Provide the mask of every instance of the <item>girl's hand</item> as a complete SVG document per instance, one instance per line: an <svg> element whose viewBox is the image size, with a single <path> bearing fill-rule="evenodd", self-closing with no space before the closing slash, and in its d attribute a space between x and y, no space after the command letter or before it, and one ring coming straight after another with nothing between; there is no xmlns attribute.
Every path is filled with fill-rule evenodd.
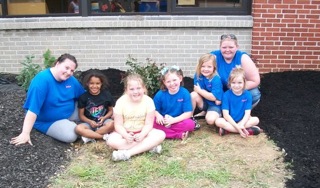
<svg viewBox="0 0 320 188"><path fill-rule="evenodd" d="M138 133L134 135L134 141L139 142L141 142L144 138L146 136L144 136L140 133Z"/></svg>
<svg viewBox="0 0 320 188"><path fill-rule="evenodd" d="M249 136L249 132L245 129L241 129L239 132L239 134L242 136L240 137L247 138Z"/></svg>
<svg viewBox="0 0 320 188"><path fill-rule="evenodd" d="M90 120L90 125L92 128L96 128L100 126L99 123L96 122L92 120L91 122Z"/></svg>
<svg viewBox="0 0 320 188"><path fill-rule="evenodd" d="M173 117L172 117L169 115L165 115L164 120L164 124L166 128L167 126L167 128L171 126L173 123Z"/></svg>
<svg viewBox="0 0 320 188"><path fill-rule="evenodd" d="M221 101L219 100L215 100L215 104L217 105L221 105Z"/></svg>
<svg viewBox="0 0 320 188"><path fill-rule="evenodd" d="M194 85L194 91L198 93L200 93L198 92L202 89L201 88L197 82L197 85Z"/></svg>
<svg viewBox="0 0 320 188"><path fill-rule="evenodd" d="M100 126L102 126L105 120L105 118L104 117L100 117L98 120L97 124Z"/></svg>
<svg viewBox="0 0 320 188"><path fill-rule="evenodd" d="M156 122L161 125L164 125L164 120L163 116L159 115L157 116L156 117Z"/></svg>
<svg viewBox="0 0 320 188"><path fill-rule="evenodd" d="M129 132L129 134L128 132L125 138L128 144L129 142L129 144L135 141L134 133L133 132Z"/></svg>
<svg viewBox="0 0 320 188"><path fill-rule="evenodd" d="M28 143L31 145L33 145L30 138L30 134L25 133L21 133L20 135L11 139L10 144L18 145Z"/></svg>

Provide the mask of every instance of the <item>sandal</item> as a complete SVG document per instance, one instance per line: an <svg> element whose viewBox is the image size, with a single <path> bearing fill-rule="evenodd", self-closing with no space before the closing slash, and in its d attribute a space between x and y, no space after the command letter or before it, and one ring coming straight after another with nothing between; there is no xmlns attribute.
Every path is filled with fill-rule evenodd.
<svg viewBox="0 0 320 188"><path fill-rule="evenodd" d="M195 117L191 117L192 121L193 120L195 124L194 130L199 130L201 126L198 122Z"/></svg>

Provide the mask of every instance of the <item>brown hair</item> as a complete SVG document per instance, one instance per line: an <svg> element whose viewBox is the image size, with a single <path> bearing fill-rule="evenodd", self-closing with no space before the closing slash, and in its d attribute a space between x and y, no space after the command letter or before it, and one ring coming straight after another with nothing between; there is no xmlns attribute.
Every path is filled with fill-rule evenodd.
<svg viewBox="0 0 320 188"><path fill-rule="evenodd" d="M91 69L93 70L89 70L85 75L82 81L82 83L86 90L88 90L88 86L87 86L91 78L94 77L99 78L102 84L101 89L101 90L103 89L107 89L109 87L109 83L106 77L100 70L96 69Z"/></svg>
<svg viewBox="0 0 320 188"><path fill-rule="evenodd" d="M62 54L56 61L53 65L54 66L58 63L62 63L67 59L68 59L74 62L76 66L75 68L79 67L78 66L77 60L76 59L73 55L66 53L64 54Z"/></svg>
<svg viewBox="0 0 320 188"><path fill-rule="evenodd" d="M171 67L165 67L161 70L160 75L160 79L159 77L160 83L160 89L163 90L167 90L166 86L164 85L165 77L168 73L176 73L177 75L182 77L182 80L180 84L182 87L184 83L183 82L183 73L181 69L177 66L173 66Z"/></svg>

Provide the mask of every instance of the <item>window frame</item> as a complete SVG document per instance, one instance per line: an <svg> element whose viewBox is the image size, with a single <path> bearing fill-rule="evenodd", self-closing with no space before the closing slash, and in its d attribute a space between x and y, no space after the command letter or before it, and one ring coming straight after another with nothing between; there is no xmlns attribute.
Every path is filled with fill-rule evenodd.
<svg viewBox="0 0 320 188"><path fill-rule="evenodd" d="M168 2L167 8L167 12L129 12L123 13L119 12L109 13L91 13L91 1L85 0L80 0L79 8L80 12L79 14L61 13L38 14L26 15L8 15L7 0L0 0L2 4L2 15L0 15L0 18L7 18L30 17L67 17L76 16L80 17L95 16L115 16L119 15L123 16L138 15L193 15L221 15L225 16L230 15L251 15L252 7L253 0L242 0L240 7L236 9L231 7L197 7L191 6L181 7L177 7L177 3L176 0L167 0Z"/></svg>
<svg viewBox="0 0 320 188"><path fill-rule="evenodd" d="M177 4L175 0L172 0L171 3L171 14L174 15L186 15L190 14L195 15L251 15L252 1L253 0L242 0L241 3L241 7L243 7L238 9L227 7L201 7L194 7L190 6L182 7L177 7Z"/></svg>

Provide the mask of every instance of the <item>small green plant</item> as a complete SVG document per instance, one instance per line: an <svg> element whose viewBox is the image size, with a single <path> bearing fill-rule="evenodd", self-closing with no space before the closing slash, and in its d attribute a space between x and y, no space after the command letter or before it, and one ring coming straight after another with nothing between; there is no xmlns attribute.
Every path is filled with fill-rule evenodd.
<svg viewBox="0 0 320 188"><path fill-rule="evenodd" d="M28 55L24 61L20 63L23 65L23 69L22 69L17 77L16 77L18 84L19 85L26 90L28 90L30 84L35 75L43 69L39 64L33 63L33 59L36 57L33 55ZM51 55L51 51L48 49L43 55L44 61L43 59L44 68L48 68L52 66L56 59Z"/></svg>
<svg viewBox="0 0 320 188"><path fill-rule="evenodd" d="M43 69L39 66L41 65L35 64L33 63L33 59L36 57L33 55L28 55L25 60L21 63L23 66L23 68L20 73L16 78L18 82L19 85L26 90L27 90L29 86L31 81L38 72L42 70Z"/></svg>
<svg viewBox="0 0 320 188"><path fill-rule="evenodd" d="M142 76L142 78L143 78L147 88L149 97L150 96L153 96L160 86L159 79L160 75L160 71L164 66L164 64L160 64L160 66L157 65L155 61L149 58L146 59L146 63L138 62L138 60L134 58L129 55L126 62L126 65L128 65L132 68L127 70L127 73L136 73Z"/></svg>
<svg viewBox="0 0 320 188"><path fill-rule="evenodd" d="M48 49L43 55L44 60L43 63L45 68L53 67L51 66L55 63L56 59L53 55L52 57L52 54L50 50Z"/></svg>

